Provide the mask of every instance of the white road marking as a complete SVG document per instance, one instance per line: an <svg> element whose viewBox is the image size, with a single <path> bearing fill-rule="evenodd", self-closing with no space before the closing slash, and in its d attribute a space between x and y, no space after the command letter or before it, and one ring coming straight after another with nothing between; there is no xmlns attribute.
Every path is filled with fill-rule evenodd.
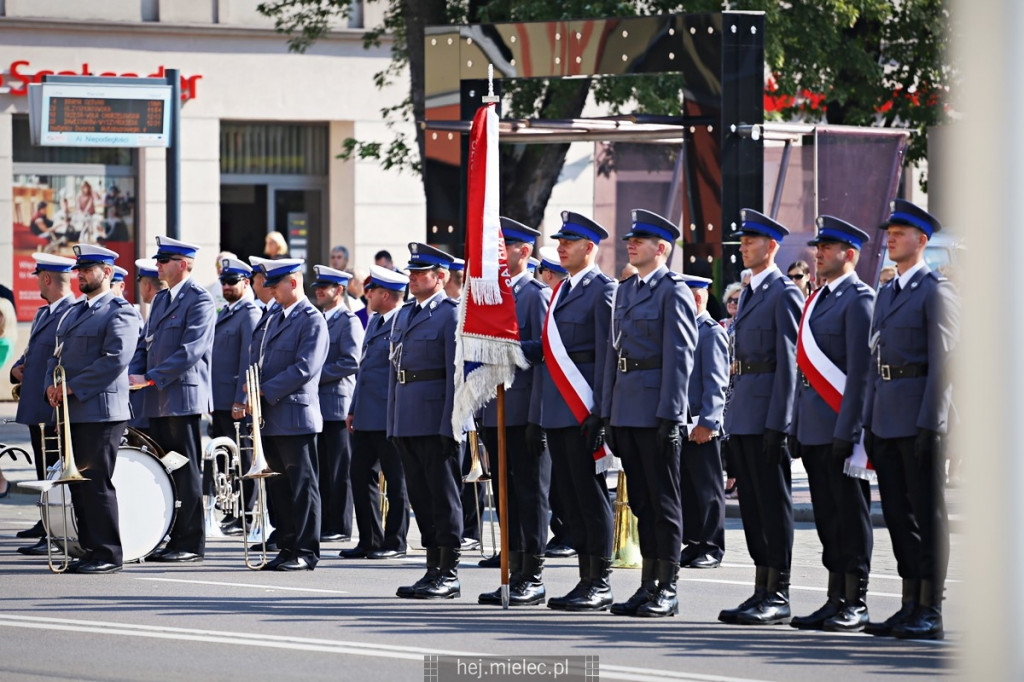
<svg viewBox="0 0 1024 682"><path fill-rule="evenodd" d="M487 654L363 642L279 636L262 633L216 631L83 620L0 614L0 625L28 629L50 630L221 644L230 644L263 648L284 649L415 661L421 664L425 655L477 657L494 655ZM622 666L600 664L601 679L645 681L656 682L670 680L685 682L760 682L753 678L741 678Z"/></svg>
<svg viewBox="0 0 1024 682"><path fill-rule="evenodd" d="M162 582L230 587L254 588L270 591L285 591L308 592L331 594L349 594L349 591L314 588L281 586L241 583L194 580L164 578L152 577L131 577L136 580Z"/></svg>

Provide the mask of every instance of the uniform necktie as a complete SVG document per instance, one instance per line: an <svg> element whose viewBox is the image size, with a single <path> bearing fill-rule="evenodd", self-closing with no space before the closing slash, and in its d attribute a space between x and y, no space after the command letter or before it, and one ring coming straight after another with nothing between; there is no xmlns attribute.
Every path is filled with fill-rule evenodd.
<svg viewBox="0 0 1024 682"><path fill-rule="evenodd" d="M895 298L900 292L902 288L898 279L897 278L894 282L893 291L893 298Z"/></svg>
<svg viewBox="0 0 1024 682"><path fill-rule="evenodd" d="M744 288L741 294L740 300L739 304L738 309L744 305L748 302L751 295L751 286L748 286Z"/></svg>
<svg viewBox="0 0 1024 682"><path fill-rule="evenodd" d="M821 293L819 295L819 303L823 301L827 297L830 291L828 284L821 289Z"/></svg>
<svg viewBox="0 0 1024 682"><path fill-rule="evenodd" d="M418 303L414 304L409 316L410 321L415 318L422 308Z"/></svg>
<svg viewBox="0 0 1024 682"><path fill-rule="evenodd" d="M645 281L643 279L639 279L638 282L638 286L637 284L638 289L643 289L645 285Z"/></svg>
<svg viewBox="0 0 1024 682"><path fill-rule="evenodd" d="M384 315L378 315L375 324L374 331L378 331L383 327L384 321Z"/></svg>
<svg viewBox="0 0 1024 682"><path fill-rule="evenodd" d="M569 294L571 290L572 286L571 280L565 279L563 286L563 293L560 299L561 301L565 301Z"/></svg>

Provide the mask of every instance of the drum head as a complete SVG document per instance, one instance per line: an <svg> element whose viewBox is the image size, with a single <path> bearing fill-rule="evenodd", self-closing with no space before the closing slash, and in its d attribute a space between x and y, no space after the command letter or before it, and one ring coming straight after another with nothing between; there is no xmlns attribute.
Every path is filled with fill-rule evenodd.
<svg viewBox="0 0 1024 682"><path fill-rule="evenodd" d="M169 474L153 453L141 449L121 447L118 452L113 478L118 504L119 521L124 561L135 561L148 556L168 534L173 523L176 512L174 484Z"/></svg>
<svg viewBox="0 0 1024 682"><path fill-rule="evenodd" d="M122 444L128 447L135 448L142 450L148 450L158 458L164 455L163 449L146 433L132 427L127 427L124 435L122 438Z"/></svg>

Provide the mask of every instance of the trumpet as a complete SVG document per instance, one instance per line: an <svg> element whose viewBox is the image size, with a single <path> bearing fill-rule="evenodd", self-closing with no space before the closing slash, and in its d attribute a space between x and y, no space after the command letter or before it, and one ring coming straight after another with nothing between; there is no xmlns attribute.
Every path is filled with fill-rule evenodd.
<svg viewBox="0 0 1024 682"><path fill-rule="evenodd" d="M89 480L81 474L75 462L72 444L65 369L59 363L53 371L53 386L60 387L62 400L57 409L57 432L55 436L47 437L44 424L39 424L44 459L48 451L48 444L56 448L59 463L51 469L54 478L59 471L61 477L25 483L21 485L41 491L44 510L43 519L47 535L52 540L47 543L47 562L51 572L59 574L67 571L70 566L69 534L71 527L68 511L69 505L63 503L63 532L59 552L54 552L53 541L53 520L50 513L49 494L54 487L77 483ZM66 494L62 488L62 495Z"/></svg>
<svg viewBox="0 0 1024 682"><path fill-rule="evenodd" d="M205 509L205 537L219 537L224 535L216 518L216 508L236 516L243 504L240 504L241 492L236 490L235 479L236 460L239 456L236 441L226 437L218 437L211 440L205 448L203 459L210 462L213 481L213 493L206 496Z"/></svg>
<svg viewBox="0 0 1024 682"><path fill-rule="evenodd" d="M485 509L481 510L478 496L474 494L474 502L476 506L478 531L481 539L480 548L481 556L486 559L492 558L498 554L495 521L497 510L493 494L492 481L487 450L480 441L478 434L475 430L467 433L471 457L470 472L462 478L464 483L483 484L485 493ZM483 511L490 507L494 512L490 518L491 554L487 555L484 548L483 537Z"/></svg>
<svg viewBox="0 0 1024 682"><path fill-rule="evenodd" d="M12 399L17 403L20 399L20 393L22 385L21 382L13 383L11 390Z"/></svg>
<svg viewBox="0 0 1024 682"><path fill-rule="evenodd" d="M382 470L378 477L379 508L381 519L381 527L384 528L386 523L386 519L389 509L389 502L387 498L387 482Z"/></svg>
<svg viewBox="0 0 1024 682"><path fill-rule="evenodd" d="M268 561L266 543L270 530L267 510L266 479L279 474L271 470L265 456L260 430L262 425L262 408L260 399L259 370L258 365L252 365L246 371L247 398L252 418L251 427L251 447L252 464L247 473L241 474L241 460L239 456L237 470L240 479L256 479L256 499L251 527L247 525L244 505L239 516L242 520L245 564L250 570L260 570ZM257 538L262 547L257 561L250 560L248 544L250 532ZM240 430L240 424L236 422L236 440L238 452L242 450Z"/></svg>
<svg viewBox="0 0 1024 682"><path fill-rule="evenodd" d="M625 471L619 470L614 507L614 531L612 557L614 567L621 568L638 568L642 562L639 549L637 520L629 505Z"/></svg>

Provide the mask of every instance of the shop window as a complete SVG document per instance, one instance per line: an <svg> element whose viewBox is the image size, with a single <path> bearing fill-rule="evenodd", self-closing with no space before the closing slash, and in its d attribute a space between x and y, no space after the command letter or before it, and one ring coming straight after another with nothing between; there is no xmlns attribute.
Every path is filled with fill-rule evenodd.
<svg viewBox="0 0 1024 682"><path fill-rule="evenodd" d="M133 150L128 148L72 147L33 146L31 141L30 126L28 116L16 115L13 119L13 163L54 164L91 164L107 166L133 166Z"/></svg>
<svg viewBox="0 0 1024 682"><path fill-rule="evenodd" d="M220 161L221 173L226 174L323 176L327 174L328 127L324 124L242 123L222 121L220 139Z"/></svg>

